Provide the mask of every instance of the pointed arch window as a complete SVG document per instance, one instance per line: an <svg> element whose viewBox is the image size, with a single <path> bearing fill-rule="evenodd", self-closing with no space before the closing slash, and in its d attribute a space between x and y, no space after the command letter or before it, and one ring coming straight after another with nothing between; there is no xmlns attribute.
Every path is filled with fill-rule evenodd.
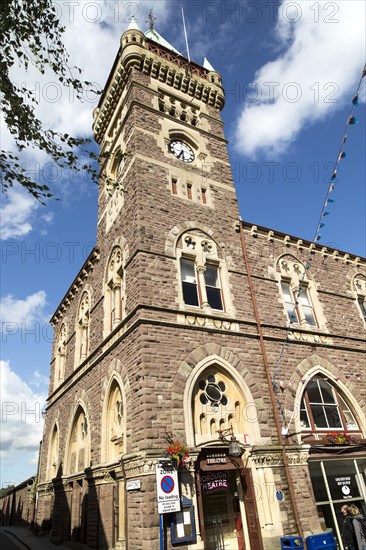
<svg viewBox="0 0 366 550"><path fill-rule="evenodd" d="M57 341L57 345L55 361L54 388L56 388L64 381L65 371L66 358L67 346L67 326L63 323L60 330L59 336Z"/></svg>
<svg viewBox="0 0 366 550"><path fill-rule="evenodd" d="M123 284L124 274L122 266L122 251L120 247L115 247L111 254L107 268L105 292L105 328L106 335L115 329L121 322L123 317L124 301L124 291Z"/></svg>
<svg viewBox="0 0 366 550"><path fill-rule="evenodd" d="M192 413L195 443L197 445L212 441L217 441L218 437L217 431L232 427L236 436L240 442L244 442L244 433L249 433L249 430L244 419L244 397L234 380L223 370L214 364L203 371L197 379L193 388L192 399Z"/></svg>
<svg viewBox="0 0 366 550"><path fill-rule="evenodd" d="M108 396L106 415L105 421L106 431L105 429L106 438L105 457L108 462L115 459L119 459L125 448L125 416L123 396L120 386L116 380L113 380Z"/></svg>
<svg viewBox="0 0 366 550"><path fill-rule="evenodd" d="M59 441L59 435L57 426L54 427L50 441L47 474L47 479L52 479L56 477L58 472L58 463Z"/></svg>
<svg viewBox="0 0 366 550"><path fill-rule="evenodd" d="M70 438L68 456L68 473L72 474L76 472L83 471L89 464L90 446L89 439L89 423L83 407L79 406L75 415Z"/></svg>
<svg viewBox="0 0 366 550"><path fill-rule="evenodd" d="M77 331L76 354L77 360L79 363L85 360L89 353L90 322L90 300L88 292L84 291L82 295L80 302L78 311L77 324Z"/></svg>
<svg viewBox="0 0 366 550"><path fill-rule="evenodd" d="M310 380L307 384L301 400L300 409L300 425L302 430L315 432L328 431L352 431L359 432L360 428L350 406L337 388L325 378L320 376L316 376Z"/></svg>
<svg viewBox="0 0 366 550"><path fill-rule="evenodd" d="M222 281L223 261L220 259L216 244L212 241L197 235L185 235L182 242L182 248L180 258L180 267L181 289L183 301L186 306L190 306L204 308L211 308L212 310L223 311L225 310L222 286Z"/></svg>
<svg viewBox="0 0 366 550"><path fill-rule="evenodd" d="M326 324L322 308L317 295L316 287L314 282L302 263L292 256L284 256L279 261L277 267L277 274L283 302L289 324L295 324L302 325L306 328L314 328L319 327L326 331Z"/></svg>
<svg viewBox="0 0 366 550"><path fill-rule="evenodd" d="M366 324L366 278L363 274L358 274L354 279L354 287L356 295L357 301L358 306L362 317Z"/></svg>

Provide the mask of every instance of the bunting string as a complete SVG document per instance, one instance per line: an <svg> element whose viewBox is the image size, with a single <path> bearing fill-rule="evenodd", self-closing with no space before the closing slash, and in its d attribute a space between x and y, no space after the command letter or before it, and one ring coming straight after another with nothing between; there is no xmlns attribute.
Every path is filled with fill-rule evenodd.
<svg viewBox="0 0 366 550"><path fill-rule="evenodd" d="M310 249L298 288L295 297L295 301L292 312L290 315L290 321L285 340L283 341L280 353L272 379L272 384L275 395L281 426L283 429L283 421L279 399L278 388L284 389L284 384L282 380L278 385L276 379L280 370L286 351L291 343L292 325L297 319L296 311L307 272L311 270L311 263L315 252L314 247L321 239L321 231L326 225L325 218L330 215L330 208L334 201L332 194L335 189L335 182L341 161L347 157L346 151L344 151L344 147L347 141L349 128L357 123L357 119L354 115L354 110L358 107L360 91L363 79L366 75L366 65L365 63L356 91L351 102L351 107L336 160L334 164L327 190Z"/></svg>

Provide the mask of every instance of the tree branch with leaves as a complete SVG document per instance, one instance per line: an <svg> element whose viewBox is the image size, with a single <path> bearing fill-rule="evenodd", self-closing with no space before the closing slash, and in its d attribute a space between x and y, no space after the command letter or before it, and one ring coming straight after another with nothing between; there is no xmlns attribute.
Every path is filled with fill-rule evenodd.
<svg viewBox="0 0 366 550"><path fill-rule="evenodd" d="M56 9L51 0L3 0L0 4L0 88L2 117L14 139L18 153L1 150L0 157L1 188L3 193L18 184L27 190L31 195L44 204L46 199L53 197L53 192L47 185L29 176L19 157L19 153L29 149L38 149L46 153L61 168L67 167L74 172L88 174L93 182L98 182L97 155L91 150L89 138L73 137L66 133L58 132L46 128L36 115L35 109L39 101L25 85L18 85L13 82L10 74L13 67L17 65L28 71L31 65L43 75L50 69L62 85L72 89L76 98L82 100L86 90L99 94L91 82L79 80L82 70L69 64L69 55L61 39L66 29L60 23Z"/></svg>

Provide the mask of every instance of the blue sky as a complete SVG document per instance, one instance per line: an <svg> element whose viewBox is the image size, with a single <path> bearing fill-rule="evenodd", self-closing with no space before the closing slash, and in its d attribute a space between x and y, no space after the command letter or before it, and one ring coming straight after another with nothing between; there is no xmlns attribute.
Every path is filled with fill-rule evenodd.
<svg viewBox="0 0 366 550"><path fill-rule="evenodd" d="M64 2L60 0L57 5L67 29L65 39L73 63L84 69L84 78L103 86L118 50L120 36L134 14L144 31L149 10L154 5L156 29L182 53L186 49L180 7L184 7L191 58L200 64L206 56L215 69L221 73L226 91L226 104L222 113L242 219L312 241L333 167L336 160L354 95L365 61L365 4L357 0L331 2L299 0L226 2L208 1L109 2L97 1ZM50 201L45 208L17 189L2 199L1 254L2 351L1 355L2 437L1 484L19 482L36 472L38 443L42 435L41 412L47 391L52 335L48 321L94 244L96 230L97 190L87 179L59 171L38 151L30 151L26 157L26 167L51 182L60 202ZM341 161L329 215L322 233L321 244L365 256L365 82L363 78L359 105L354 113L359 122L349 128L345 159ZM17 68L13 78L28 82L40 99L39 114L48 126L76 135L90 136L95 101L89 96L79 105L67 90L57 87L51 74L42 79L34 70L25 75ZM11 138L2 124L2 147L12 148Z"/></svg>

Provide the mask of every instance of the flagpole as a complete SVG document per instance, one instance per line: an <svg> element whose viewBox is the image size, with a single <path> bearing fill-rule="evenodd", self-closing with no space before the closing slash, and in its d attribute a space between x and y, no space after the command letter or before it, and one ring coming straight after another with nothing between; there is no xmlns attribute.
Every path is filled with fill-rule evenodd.
<svg viewBox="0 0 366 550"><path fill-rule="evenodd" d="M183 7L181 8L182 14L183 25L185 38L187 51L188 56L188 60L190 63L190 54L189 50L188 41L187 35L185 22L184 13Z"/></svg>

